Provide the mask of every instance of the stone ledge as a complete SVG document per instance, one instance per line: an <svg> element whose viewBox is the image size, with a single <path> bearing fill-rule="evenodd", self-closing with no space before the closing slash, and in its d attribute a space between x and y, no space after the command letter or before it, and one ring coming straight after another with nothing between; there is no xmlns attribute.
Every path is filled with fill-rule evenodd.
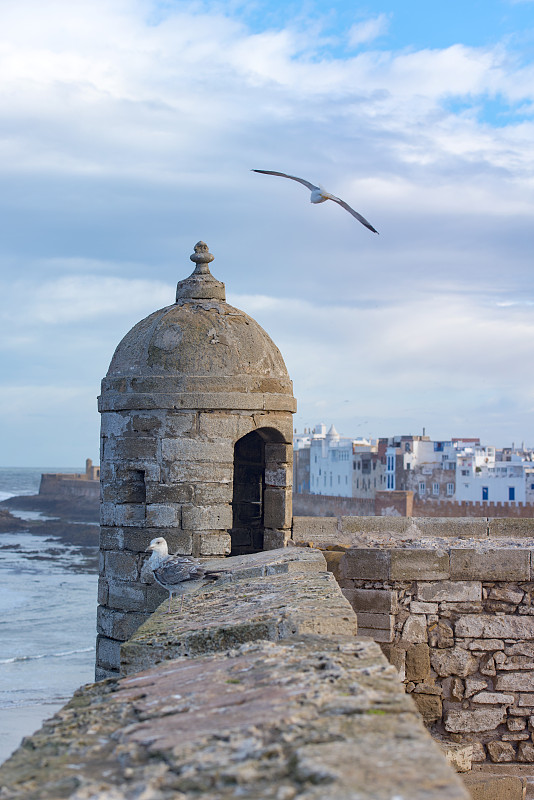
<svg viewBox="0 0 534 800"><path fill-rule="evenodd" d="M229 800L238 796L250 800L299 797L308 800L388 800L399 796L415 800L468 800L468 793L428 735L410 699L403 693L395 672L373 642L359 642L350 637L328 638L309 636L278 643L262 642L244 645L228 653L167 662L133 677L90 685L79 691L69 703L0 768L1 800L55 800L59 797L109 797L118 800L141 796L161 800L215 798Z"/></svg>

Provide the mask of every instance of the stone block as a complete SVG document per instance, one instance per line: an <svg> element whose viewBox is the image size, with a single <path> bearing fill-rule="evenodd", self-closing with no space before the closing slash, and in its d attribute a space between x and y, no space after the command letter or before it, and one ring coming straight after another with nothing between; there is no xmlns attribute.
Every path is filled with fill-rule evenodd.
<svg viewBox="0 0 534 800"><path fill-rule="evenodd" d="M372 629L381 629L391 631L393 631L395 619L394 615L362 612L357 613L358 624L363 628Z"/></svg>
<svg viewBox="0 0 534 800"><path fill-rule="evenodd" d="M534 538L534 518L519 519L509 518L490 518L488 524L489 538L508 538L512 539L521 538Z"/></svg>
<svg viewBox="0 0 534 800"><path fill-rule="evenodd" d="M405 679L414 682L427 681L430 677L430 649L426 643L419 643L408 648L406 652L405 671Z"/></svg>
<svg viewBox="0 0 534 800"><path fill-rule="evenodd" d="M534 707L534 693L519 694L519 700L518 705L521 707Z"/></svg>
<svg viewBox="0 0 534 800"><path fill-rule="evenodd" d="M478 667L478 662L468 650L458 647L441 650L437 649L431 652L431 663L434 670L439 676L444 677L451 675L454 676L464 677L477 671Z"/></svg>
<svg viewBox="0 0 534 800"><path fill-rule="evenodd" d="M410 615L406 620L403 626L401 640L404 643L414 644L427 642L428 637L426 616L422 615Z"/></svg>
<svg viewBox="0 0 534 800"><path fill-rule="evenodd" d="M126 433L130 421L130 417L128 414L119 412L105 412L101 414L101 435L106 438L115 437L119 437Z"/></svg>
<svg viewBox="0 0 534 800"><path fill-rule="evenodd" d="M514 695L497 692L482 691L472 696L472 701L480 704L501 705L512 705L515 701Z"/></svg>
<svg viewBox="0 0 534 800"><path fill-rule="evenodd" d="M455 623L455 633L457 637L463 637L495 639L534 639L534 618L522 617L511 615L494 616L490 615L471 615L467 614Z"/></svg>
<svg viewBox="0 0 534 800"><path fill-rule="evenodd" d="M267 486L282 487L286 487L288 480L290 477L285 466L277 466L266 467L265 472L265 483Z"/></svg>
<svg viewBox="0 0 534 800"><path fill-rule="evenodd" d="M99 607L97 611L97 628L98 632L106 637L121 641L125 641L145 622L149 615L148 613L136 612L121 612L107 608Z"/></svg>
<svg viewBox="0 0 534 800"><path fill-rule="evenodd" d="M487 522L485 518L469 518L465 517L453 518L413 517L411 520L413 525L421 536L429 537L434 536L438 537L461 538L486 538L487 534Z"/></svg>
<svg viewBox="0 0 534 800"><path fill-rule="evenodd" d="M189 461L184 461L180 460L170 464L167 469L169 483L202 483L227 484L232 485L233 479L233 461L226 463L216 463Z"/></svg>
<svg viewBox="0 0 534 800"><path fill-rule="evenodd" d="M196 413L192 412L167 412L164 416L164 423L163 434L165 438L170 438L179 437L185 434L189 434L194 432L196 423Z"/></svg>
<svg viewBox="0 0 534 800"><path fill-rule="evenodd" d="M435 695L415 694L414 692L411 696L419 712L422 716L425 724L429 725L441 719L443 711L442 710L442 701L440 697Z"/></svg>
<svg viewBox="0 0 534 800"><path fill-rule="evenodd" d="M398 609L398 593L393 590L353 589L349 600L354 609L358 612L368 612L378 614L394 614Z"/></svg>
<svg viewBox="0 0 534 800"><path fill-rule="evenodd" d="M437 602L445 601L448 602L463 602L480 601L482 598L482 584L480 580L475 580L471 581L457 581L419 582L417 585L417 598L422 601Z"/></svg>
<svg viewBox="0 0 534 800"><path fill-rule="evenodd" d="M411 613L416 614L429 614L434 615L438 613L439 606L438 603L432 603L428 602L416 601L412 600L409 607Z"/></svg>
<svg viewBox="0 0 534 800"><path fill-rule="evenodd" d="M151 504L146 504L146 521L145 523L147 527L162 528L179 528L181 523L181 506L176 504L165 504L161 503Z"/></svg>
<svg viewBox="0 0 534 800"><path fill-rule="evenodd" d="M116 578L125 581L136 581L139 577L139 567L138 556L132 552L122 551L105 551L104 555L105 557L104 569L102 573L108 580Z"/></svg>
<svg viewBox="0 0 534 800"><path fill-rule="evenodd" d="M264 535L263 550L273 550L285 547L290 540L290 530L281 530L264 529Z"/></svg>
<svg viewBox="0 0 534 800"><path fill-rule="evenodd" d="M224 463L233 463L234 449L233 439L219 439L214 442L207 441L196 438L187 438L173 439L163 438L161 443L163 459L172 461L193 462Z"/></svg>
<svg viewBox="0 0 534 800"><path fill-rule="evenodd" d="M279 464L288 463L292 463L293 454L292 445L285 443L280 443L274 442L265 444L265 455L266 463L271 463L276 462Z"/></svg>
<svg viewBox="0 0 534 800"><path fill-rule="evenodd" d="M517 760L521 762L534 763L534 745L530 742L521 742L518 747Z"/></svg>
<svg viewBox="0 0 534 800"><path fill-rule="evenodd" d="M99 550L119 550L123 549L124 543L124 537L122 528L109 527L101 526L100 530L99 545Z"/></svg>
<svg viewBox="0 0 534 800"><path fill-rule="evenodd" d="M518 776L489 774L486 772L477 772L462 776L465 784L469 791L471 800L524 800L525 796L524 787L524 779Z"/></svg>
<svg viewBox="0 0 534 800"><path fill-rule="evenodd" d="M445 729L451 733L472 733L495 730L499 725L505 721L505 710L502 708L490 708L486 709L464 710L450 710L445 713Z"/></svg>
<svg viewBox="0 0 534 800"><path fill-rule="evenodd" d="M528 692L534 688L534 679L531 672L515 673L499 674L495 680L495 689L499 691L511 691Z"/></svg>
<svg viewBox="0 0 534 800"><path fill-rule="evenodd" d="M402 517L378 516L367 517L361 516L341 516L341 530L346 533L366 533L370 534L379 533L405 533L410 525L410 518Z"/></svg>
<svg viewBox="0 0 534 800"><path fill-rule="evenodd" d="M489 551L474 549L451 549L450 554L451 579L467 579L492 581L497 580L528 580L530 576L530 554L528 550L501 548Z"/></svg>
<svg viewBox="0 0 534 800"><path fill-rule="evenodd" d="M107 605L108 601L109 590L108 581L104 578L101 575L98 580L98 586L97 599L99 604L103 605Z"/></svg>
<svg viewBox="0 0 534 800"><path fill-rule="evenodd" d="M370 638L379 643L389 643L393 641L394 637L394 631L384 629L370 628L364 628L358 625L358 637Z"/></svg>
<svg viewBox="0 0 534 800"><path fill-rule="evenodd" d="M468 648L473 651L502 651L504 648L504 641L497 639L476 639L468 643Z"/></svg>
<svg viewBox="0 0 534 800"><path fill-rule="evenodd" d="M108 604L110 608L125 611L142 611L146 610L146 586L135 583L130 583L117 580L113 580L109 585Z"/></svg>
<svg viewBox="0 0 534 800"><path fill-rule="evenodd" d="M118 670L120 663L120 648L121 642L98 634L96 646L96 659L98 667L107 670Z"/></svg>
<svg viewBox="0 0 534 800"><path fill-rule="evenodd" d="M229 555L231 548L231 538L229 534L219 532L215 533L203 532L200 537L200 556L210 556L217 555L224 556Z"/></svg>
<svg viewBox="0 0 534 800"><path fill-rule="evenodd" d="M263 502L264 523L266 527L273 528L290 528L292 520L292 493L290 489L269 486L264 489Z"/></svg>
<svg viewBox="0 0 534 800"><path fill-rule="evenodd" d="M197 506L205 506L223 504L230 504L232 501L232 483L197 483L191 486L193 492L194 502L193 504Z"/></svg>
<svg viewBox="0 0 534 800"><path fill-rule="evenodd" d="M516 753L514 746L510 743L499 741L492 741L487 744L488 753L492 762L497 763L505 763L514 761Z"/></svg>
<svg viewBox="0 0 534 800"><path fill-rule="evenodd" d="M489 590L489 598L495 600L516 605L522 602L525 593L518 587L510 586L503 586L499 587L494 587Z"/></svg>
<svg viewBox="0 0 534 800"><path fill-rule="evenodd" d="M343 551L337 551L321 550L322 553L326 561L328 571L332 573L338 582L341 580L340 566L345 554ZM352 595L344 594L356 610L357 610L353 603Z"/></svg>
<svg viewBox="0 0 534 800"><path fill-rule="evenodd" d="M400 680L404 682L405 676L405 668L406 650L389 643L383 643L379 646L391 665L395 667L399 675Z"/></svg>
<svg viewBox="0 0 534 800"><path fill-rule="evenodd" d="M336 517L316 517L294 516L292 520L292 537L295 542L308 542L310 541L319 546L327 546L337 544L340 540L340 534L338 530L338 521Z"/></svg>
<svg viewBox="0 0 534 800"><path fill-rule="evenodd" d="M145 504L143 503L114 505L113 503L102 503L100 508L101 522L102 526L118 527L127 526L138 526L145 523Z"/></svg>
<svg viewBox="0 0 534 800"><path fill-rule="evenodd" d="M226 530L232 527L232 508L228 505L221 504L217 505L200 507L184 505L182 509L182 526L184 530L198 531L219 530Z"/></svg>
<svg viewBox="0 0 534 800"><path fill-rule="evenodd" d="M118 463L134 460L137 461L155 461L157 458L158 438L148 436L144 437L136 436L123 436L122 438L104 439L104 456L103 460Z"/></svg>
<svg viewBox="0 0 534 800"><path fill-rule="evenodd" d="M346 557L342 563L341 574L344 579L373 580L388 580L390 575L390 551L372 548L352 548L346 552Z"/></svg>
<svg viewBox="0 0 534 800"><path fill-rule="evenodd" d="M147 504L176 504L189 503L193 502L195 488L192 484L186 483L171 483L173 484L146 482L146 500Z"/></svg>
<svg viewBox="0 0 534 800"><path fill-rule="evenodd" d="M391 549L390 580L440 580L449 578L449 557L446 551L430 549Z"/></svg>
<svg viewBox="0 0 534 800"><path fill-rule="evenodd" d="M469 744L438 741L440 748L444 754L447 761L456 772L463 773L469 773L472 767L473 755L473 744Z"/></svg>

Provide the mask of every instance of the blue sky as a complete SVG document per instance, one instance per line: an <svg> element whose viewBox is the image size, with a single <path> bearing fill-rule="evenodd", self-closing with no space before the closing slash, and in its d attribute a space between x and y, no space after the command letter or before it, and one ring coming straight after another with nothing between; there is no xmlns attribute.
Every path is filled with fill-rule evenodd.
<svg viewBox="0 0 534 800"><path fill-rule="evenodd" d="M0 464L79 466L87 456L98 459L96 396L117 342L137 320L173 300L175 282L190 273L189 255L198 238L206 240L215 256L212 272L226 283L229 300L262 323L283 352L299 404L296 427L333 422L342 434L380 436L425 431L435 438L477 435L489 444L533 443L534 380L530 369L534 340L534 49L534 2L448 2L155 3L150 0L13 0L0 6L0 324L2 441ZM282 170L322 184L360 211L381 233L376 237L332 202L313 207L303 186L250 172L251 168Z"/></svg>

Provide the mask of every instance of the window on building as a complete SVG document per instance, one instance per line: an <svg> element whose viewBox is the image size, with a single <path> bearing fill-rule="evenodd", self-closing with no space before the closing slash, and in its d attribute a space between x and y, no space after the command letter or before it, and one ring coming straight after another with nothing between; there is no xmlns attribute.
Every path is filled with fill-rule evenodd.
<svg viewBox="0 0 534 800"><path fill-rule="evenodd" d="M337 476L338 480L338 486L340 483L340 477L339 475Z"/></svg>
<svg viewBox="0 0 534 800"><path fill-rule="evenodd" d="M461 472L462 476L468 476L469 474L469 470L462 470Z"/></svg>
<svg viewBox="0 0 534 800"><path fill-rule="evenodd" d="M487 501L489 498L489 488L487 487L482 487L482 501Z"/></svg>
<svg viewBox="0 0 534 800"><path fill-rule="evenodd" d="M395 478L394 474L388 474L387 477L387 489L390 490L394 490L395 488Z"/></svg>
<svg viewBox="0 0 534 800"><path fill-rule="evenodd" d="M449 496L453 496L454 494L454 483L447 483L447 495Z"/></svg>
<svg viewBox="0 0 534 800"><path fill-rule="evenodd" d="M509 487L508 490L508 497L509 501L515 501L515 487Z"/></svg>
<svg viewBox="0 0 534 800"><path fill-rule="evenodd" d="M359 479L357 479L356 482L356 487L358 490L359 486Z"/></svg>
<svg viewBox="0 0 534 800"><path fill-rule="evenodd" d="M424 495L426 492L426 483L421 481L420 483L419 481L419 493L420 495Z"/></svg>
<svg viewBox="0 0 534 800"><path fill-rule="evenodd" d="M439 494L439 483L434 482L432 485L432 493L434 496L438 496Z"/></svg>

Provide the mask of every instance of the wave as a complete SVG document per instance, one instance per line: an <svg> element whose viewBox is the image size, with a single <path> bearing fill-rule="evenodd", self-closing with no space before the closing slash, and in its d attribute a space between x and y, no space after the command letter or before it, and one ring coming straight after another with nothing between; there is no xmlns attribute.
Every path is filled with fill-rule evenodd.
<svg viewBox="0 0 534 800"><path fill-rule="evenodd" d="M20 656L4 659L0 659L0 665L27 661L31 661L46 658L59 658L77 654L90 652L96 649L93 647L86 647L88 648L77 649L53 653Z"/></svg>

